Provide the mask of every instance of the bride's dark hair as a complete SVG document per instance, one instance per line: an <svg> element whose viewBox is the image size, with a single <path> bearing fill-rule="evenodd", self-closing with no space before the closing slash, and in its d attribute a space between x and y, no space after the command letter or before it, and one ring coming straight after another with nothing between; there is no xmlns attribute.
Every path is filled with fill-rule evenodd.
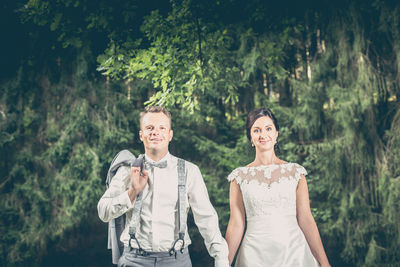
<svg viewBox="0 0 400 267"><path fill-rule="evenodd" d="M247 138L248 136L249 141L251 141L251 136L250 131L252 126L257 119L261 117L266 116L270 117L273 122L275 127L277 131L279 131L279 127L278 122L276 118L270 109L266 108L260 108L250 112L247 117L246 128Z"/></svg>

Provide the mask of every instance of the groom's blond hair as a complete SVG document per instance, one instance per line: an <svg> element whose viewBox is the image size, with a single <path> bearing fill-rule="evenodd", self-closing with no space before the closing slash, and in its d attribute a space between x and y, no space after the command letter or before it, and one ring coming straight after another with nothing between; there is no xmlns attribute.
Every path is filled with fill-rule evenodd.
<svg viewBox="0 0 400 267"><path fill-rule="evenodd" d="M159 106L149 106L145 108L145 110L140 113L140 128L142 124L142 120L144 116L148 113L162 113L168 117L169 119L170 125L170 129L172 126L171 114L165 107Z"/></svg>

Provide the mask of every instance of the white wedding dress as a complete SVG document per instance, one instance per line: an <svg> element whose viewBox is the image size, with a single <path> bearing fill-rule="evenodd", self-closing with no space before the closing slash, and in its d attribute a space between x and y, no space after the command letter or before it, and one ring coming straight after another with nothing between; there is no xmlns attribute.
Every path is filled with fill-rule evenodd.
<svg viewBox="0 0 400 267"><path fill-rule="evenodd" d="M303 233L298 224L296 217L296 191L298 183L302 176L307 174L306 170L300 165L296 163L287 163L285 164L276 164L253 167L240 167L235 169L228 177L229 181L235 180L240 186L246 213L247 228L240 247L236 261L235 267L290 267L294 266L309 267L320 266L313 256Z"/></svg>

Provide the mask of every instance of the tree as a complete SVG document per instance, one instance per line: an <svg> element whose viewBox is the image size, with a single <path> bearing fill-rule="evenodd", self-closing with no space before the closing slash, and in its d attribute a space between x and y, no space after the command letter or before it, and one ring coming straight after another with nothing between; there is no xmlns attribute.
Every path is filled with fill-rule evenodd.
<svg viewBox="0 0 400 267"><path fill-rule="evenodd" d="M0 245L0 260L11 266L27 264L38 265L88 265L101 254L99 265L110 260L105 248L106 225L100 224L94 208L104 189L103 179L112 158L120 149L129 148L137 155L143 150L138 138L138 113L145 105L157 103L167 106L173 114L174 138L170 148L173 153L200 165L211 199L217 210L223 233L229 217L227 174L235 168L252 161L253 152L245 137L245 116L251 109L263 106L270 107L278 117L281 127L279 140L282 159L303 164L309 172L308 180L312 207L332 266L393 266L399 263L399 167L399 54L399 4L391 1L348 1L289 4L285 2L272 5L264 1L120 1L111 5L105 1L82 1L9 1L1 12L22 34L12 40L30 44L26 46L7 45L12 56L21 61L3 73L0 96L0 193L0 228L2 233ZM193 243L192 258L195 266L206 266L211 264L198 232L190 226ZM15 9L24 23L15 22L10 11ZM83 245L90 255L79 255L76 249Z"/></svg>

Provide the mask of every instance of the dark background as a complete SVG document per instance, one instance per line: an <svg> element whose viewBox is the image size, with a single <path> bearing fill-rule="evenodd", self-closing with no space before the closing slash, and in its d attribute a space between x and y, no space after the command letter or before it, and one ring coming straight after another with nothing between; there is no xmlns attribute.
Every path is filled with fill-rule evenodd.
<svg viewBox="0 0 400 267"><path fill-rule="evenodd" d="M400 262L400 201L400 86L400 7L397 1L263 1L259 0L189 1L24 0L3 0L0 5L1 42L0 49L0 266L111 266L111 252L106 249L107 225L98 220L96 204L105 190L105 174L113 157L120 149L129 149L136 154L144 152L138 138L138 114L145 106L151 104L165 105L172 111L174 136L170 149L173 154L200 165L213 204L219 215L221 231L224 235L229 218L228 184L226 177L234 168L248 164L255 155L245 136L245 117L250 110L260 107L271 107L280 124L280 159L301 164L307 169L311 204L331 266L398 266ZM191 254L194 267L214 265L190 216Z"/></svg>

